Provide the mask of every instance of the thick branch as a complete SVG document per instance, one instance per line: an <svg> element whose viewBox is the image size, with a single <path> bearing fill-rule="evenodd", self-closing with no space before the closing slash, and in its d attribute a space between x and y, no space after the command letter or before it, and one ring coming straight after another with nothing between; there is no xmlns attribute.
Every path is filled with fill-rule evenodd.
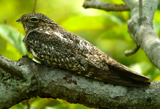
<svg viewBox="0 0 160 109"><path fill-rule="evenodd" d="M79 103L89 107L116 108L114 107L121 108L130 108L128 107L142 108L142 107L147 109L159 107L160 105L160 91L159 93L160 87L160 82L152 82L149 87L144 87L138 88L119 86L115 86L110 84L106 84L100 81L95 80L77 75L61 69L48 67L44 65L38 64L34 62L30 59L25 57L22 58L18 61L11 61L1 56L0 57L1 61L0 62L2 64L8 64L6 63L2 63L6 61L11 64L14 63L13 67L17 67L17 69L21 69L23 76L25 79L23 80L17 77L14 77L3 71L3 67L0 68L1 72L0 73L4 75L1 79L0 86L0 109L7 108L25 99L37 96L44 97L58 98L66 100L72 103Z"/></svg>

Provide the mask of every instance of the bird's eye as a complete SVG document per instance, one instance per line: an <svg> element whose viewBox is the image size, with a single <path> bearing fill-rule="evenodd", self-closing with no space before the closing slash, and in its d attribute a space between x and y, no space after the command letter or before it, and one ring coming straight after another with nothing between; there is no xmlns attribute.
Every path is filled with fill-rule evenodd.
<svg viewBox="0 0 160 109"><path fill-rule="evenodd" d="M33 22L38 22L40 20L37 18L31 18L30 21Z"/></svg>

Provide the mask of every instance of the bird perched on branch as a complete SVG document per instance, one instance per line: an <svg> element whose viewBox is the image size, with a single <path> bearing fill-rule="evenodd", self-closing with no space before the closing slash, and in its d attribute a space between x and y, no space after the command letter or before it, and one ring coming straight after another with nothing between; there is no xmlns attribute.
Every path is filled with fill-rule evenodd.
<svg viewBox="0 0 160 109"><path fill-rule="evenodd" d="M49 18L43 14L39 13L29 13L31 14L26 14L21 17L16 21L22 23L26 34L25 38L23 40L24 43L28 52L30 52L37 61L48 66L52 66L57 67L71 71L71 72L79 74L84 76L102 81L113 84L121 85L126 86L141 86L149 84L149 78L140 74L139 74L123 65L119 63L104 53L87 41L80 37L74 34L69 32L58 25L53 21Z"/></svg>

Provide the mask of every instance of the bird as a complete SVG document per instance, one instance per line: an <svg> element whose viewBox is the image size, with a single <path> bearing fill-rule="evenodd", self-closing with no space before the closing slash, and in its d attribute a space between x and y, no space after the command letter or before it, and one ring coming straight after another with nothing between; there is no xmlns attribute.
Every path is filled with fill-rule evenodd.
<svg viewBox="0 0 160 109"><path fill-rule="evenodd" d="M33 58L42 64L46 65L47 66L57 67L61 69L64 69L73 73L74 73L103 82L109 84L131 87L138 87L145 86L150 84L149 79L149 78L136 72L122 64L118 62L106 54L86 40L79 36L75 34L68 31L61 27L47 16L41 13L28 13L30 14L25 14L20 17L16 22L21 22L25 31L26 34L23 40L25 46L28 52L32 54Z"/></svg>

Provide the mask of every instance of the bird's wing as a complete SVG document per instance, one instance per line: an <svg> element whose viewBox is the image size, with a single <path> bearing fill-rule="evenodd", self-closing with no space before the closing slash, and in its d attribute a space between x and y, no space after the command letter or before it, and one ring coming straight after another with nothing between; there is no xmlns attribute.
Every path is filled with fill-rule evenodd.
<svg viewBox="0 0 160 109"><path fill-rule="evenodd" d="M77 39L81 40L78 45L85 45L82 47L84 50L88 50L87 52L82 54L83 55L89 60L88 62L92 68L90 68L92 73L89 72L90 77L96 78L99 79L103 79L105 81L109 81L107 82L113 83L114 80L115 82L115 84L131 84L136 83L135 81L139 82L138 84L144 83L145 81L147 85L149 82L149 78L138 73L125 66L120 63L116 61L112 58L106 54L101 51L97 48L87 41L83 39L78 37ZM94 68L94 72L93 70Z"/></svg>
<svg viewBox="0 0 160 109"><path fill-rule="evenodd" d="M105 55L102 60L103 60L99 65L98 67L101 67L101 63L103 63L103 65L108 67L108 70L107 68L105 69L101 68L93 67L95 63L95 61L90 61L93 66L92 65L89 72L88 70L88 73L89 77L90 77L104 81L109 83L121 85L128 86L134 86L139 87L144 85L148 85L150 84L149 79L149 78L140 74L125 66L119 63L110 57L105 54Z"/></svg>

